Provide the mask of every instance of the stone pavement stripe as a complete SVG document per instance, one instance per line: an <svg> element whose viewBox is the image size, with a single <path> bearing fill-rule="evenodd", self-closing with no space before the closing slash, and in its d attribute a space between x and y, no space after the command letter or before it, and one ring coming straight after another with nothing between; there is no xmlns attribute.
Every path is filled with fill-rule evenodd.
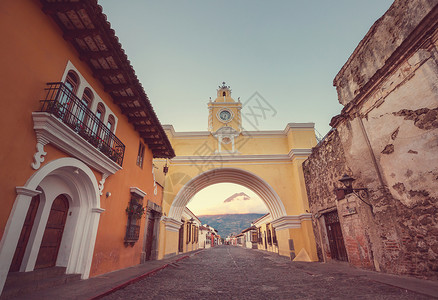
<svg viewBox="0 0 438 300"><path fill-rule="evenodd" d="M189 258L189 255L185 255L172 262L166 264L134 278L123 283L113 288L94 297L89 300L96 300L113 293L121 289L142 279L153 275L159 271L166 268L167 267L171 264L178 262L184 259ZM199 253L198 251L195 255Z"/></svg>

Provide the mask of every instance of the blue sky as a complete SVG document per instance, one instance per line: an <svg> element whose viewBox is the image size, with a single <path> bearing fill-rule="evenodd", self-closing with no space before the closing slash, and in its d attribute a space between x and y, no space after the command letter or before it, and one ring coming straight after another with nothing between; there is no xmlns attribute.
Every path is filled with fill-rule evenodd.
<svg viewBox="0 0 438 300"><path fill-rule="evenodd" d="M99 0L101 5L129 58L162 124L172 124L176 131L207 131L207 103L210 97L215 98L217 86L224 80L232 89L232 96L244 101L257 91L277 112L274 117L267 118L259 125L259 130L283 130L288 122L314 122L321 136L328 132L330 119L342 110L332 80L372 25L393 3L388 0L356 0L260 1L256 0L218 1L197 0L185 1L137 1ZM222 201L235 192L231 191L220 197Z"/></svg>

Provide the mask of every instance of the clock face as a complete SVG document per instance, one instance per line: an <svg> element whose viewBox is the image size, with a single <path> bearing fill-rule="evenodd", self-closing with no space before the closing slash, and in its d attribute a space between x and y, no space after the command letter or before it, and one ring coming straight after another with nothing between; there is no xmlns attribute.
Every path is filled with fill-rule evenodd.
<svg viewBox="0 0 438 300"><path fill-rule="evenodd" d="M222 110L219 114L220 121L221 120L226 122L230 120L232 116L230 111L226 110Z"/></svg>

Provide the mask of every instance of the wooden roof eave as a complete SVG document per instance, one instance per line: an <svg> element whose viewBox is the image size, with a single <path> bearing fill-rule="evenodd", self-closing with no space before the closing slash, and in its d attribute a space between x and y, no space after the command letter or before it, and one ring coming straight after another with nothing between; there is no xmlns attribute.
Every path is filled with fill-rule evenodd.
<svg viewBox="0 0 438 300"><path fill-rule="evenodd" d="M173 158L175 155L174 151L151 104L130 63L115 34L106 18L96 0L71 1L59 2L51 2L47 0L41 0L44 12L51 16L64 33L64 38L71 43L76 48L79 53L79 57L87 63L93 72L94 76L101 81L109 95L113 98L113 102L121 108L123 113L129 118L137 118L134 122L130 120L132 123L144 121L149 127L157 129L153 139L148 136L143 137L143 132L136 129L141 134L147 144L151 146L154 158ZM59 18L58 13L66 13L70 11L75 11L77 15L79 10L86 13L94 28L84 28L68 29ZM75 39L83 39L92 36L99 36L108 50L100 51L84 51ZM92 59L107 58L111 56L118 67L117 69L98 69L89 61ZM122 74L127 83L122 85L117 84L109 85L102 80L102 76L116 76ZM124 89L131 89L135 95L126 97L126 101L120 96L112 94L116 91L120 91ZM138 101L141 107L132 107L126 108L120 104ZM151 141L161 140L164 144L160 149L156 149L156 144ZM146 116L144 117L132 116L131 113L144 112Z"/></svg>

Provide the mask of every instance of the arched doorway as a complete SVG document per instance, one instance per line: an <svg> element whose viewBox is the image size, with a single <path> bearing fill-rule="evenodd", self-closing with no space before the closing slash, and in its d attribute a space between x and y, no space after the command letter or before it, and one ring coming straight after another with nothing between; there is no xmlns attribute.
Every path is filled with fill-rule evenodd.
<svg viewBox="0 0 438 300"><path fill-rule="evenodd" d="M28 272L40 267L58 266L65 267L68 274L75 273L86 279L89 275L100 214L104 210L100 208L98 183L91 169L82 162L73 158L61 158L50 162L42 167L29 178L25 185L16 188L17 195L0 244L0 286L3 286L12 263L18 246L20 249L19 240L33 197L39 196L40 200L34 217L33 226L27 225L27 242L25 246L21 245L21 262L16 263L14 268L22 272ZM54 246L50 251L52 258L42 265L39 255L41 248ZM49 231L53 231L57 237L56 242L46 241Z"/></svg>
<svg viewBox="0 0 438 300"><path fill-rule="evenodd" d="M59 249L63 235L65 225L69 208L69 204L66 196L62 195L57 196L53 202L44 232L35 266L35 269L38 269L52 267L56 265Z"/></svg>
<svg viewBox="0 0 438 300"><path fill-rule="evenodd" d="M10 268L9 272L18 272L20 268L24 255L27 246L29 241L30 235L32 230L36 215L40 202L40 195L37 195L32 198L24 223L18 242L14 255Z"/></svg>

